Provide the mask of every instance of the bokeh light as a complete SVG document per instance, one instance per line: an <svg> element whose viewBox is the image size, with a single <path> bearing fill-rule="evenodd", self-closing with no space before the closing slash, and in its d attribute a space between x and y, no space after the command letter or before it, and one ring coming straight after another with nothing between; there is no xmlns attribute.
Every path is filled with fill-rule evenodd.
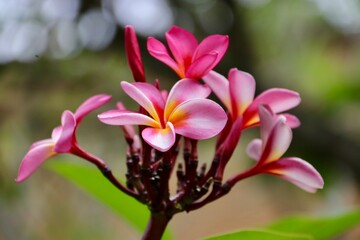
<svg viewBox="0 0 360 240"><path fill-rule="evenodd" d="M171 9L166 0L114 0L113 4L114 10L115 15L117 20L122 26L129 25L133 25L139 34L146 36L149 35L156 35L164 33L173 23L173 17Z"/></svg>
<svg viewBox="0 0 360 240"><path fill-rule="evenodd" d="M80 17L78 28L81 41L83 45L87 48L94 50L100 50L104 48L109 45L113 38L115 34L116 30L115 24L107 19L105 17L100 9L96 10L91 10L82 15L81 19Z"/></svg>

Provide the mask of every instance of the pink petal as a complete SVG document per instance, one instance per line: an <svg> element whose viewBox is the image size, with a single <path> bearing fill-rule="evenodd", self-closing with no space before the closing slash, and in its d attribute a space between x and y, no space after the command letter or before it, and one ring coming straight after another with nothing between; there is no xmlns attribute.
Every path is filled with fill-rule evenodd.
<svg viewBox="0 0 360 240"><path fill-rule="evenodd" d="M262 143L261 139L253 139L248 145L247 150L247 154L253 159L257 161L260 159L262 151Z"/></svg>
<svg viewBox="0 0 360 240"><path fill-rule="evenodd" d="M143 125L155 127L160 127L159 123L155 121L151 118L143 114L131 111L125 110L110 110L105 112L98 115L99 120L104 123L110 125L121 125L119 126L128 125Z"/></svg>
<svg viewBox="0 0 360 240"><path fill-rule="evenodd" d="M304 190L310 192L316 192L317 189L323 189L324 182L321 176L313 166L307 162L299 158L293 157L288 158L284 158L277 161L272 164L268 167L266 171L271 174L277 175L282 178L286 180L291 182Z"/></svg>
<svg viewBox="0 0 360 240"><path fill-rule="evenodd" d="M185 74L185 77L197 80L201 78L207 74L214 66L214 62L216 61L218 54L217 52L210 52L200 57L193 62L189 67Z"/></svg>
<svg viewBox="0 0 360 240"><path fill-rule="evenodd" d="M271 108L274 113L280 113L295 107L300 103L301 99L298 93L287 89L274 88L266 91L261 94L257 97L255 99L244 113L244 117L248 127L258 124L259 119L258 114L258 106L261 104L267 104Z"/></svg>
<svg viewBox="0 0 360 240"><path fill-rule="evenodd" d="M220 100L231 113L232 109L230 99L229 81L223 76L215 71L211 71L202 78L205 83L211 88L214 93Z"/></svg>
<svg viewBox="0 0 360 240"><path fill-rule="evenodd" d="M62 129L63 128L61 124L60 126L58 126L53 129L51 137L52 141L56 143L59 139L61 135Z"/></svg>
<svg viewBox="0 0 360 240"><path fill-rule="evenodd" d="M197 41L193 34L190 32L186 30L176 26L174 26L165 34L168 45L176 61L179 65L180 67L181 68L186 70L190 64L191 64L193 55L198 45Z"/></svg>
<svg viewBox="0 0 360 240"><path fill-rule="evenodd" d="M286 118L286 124L291 128L296 128L300 126L301 124L300 120L295 116L291 114L280 114Z"/></svg>
<svg viewBox="0 0 360 240"><path fill-rule="evenodd" d="M102 106L111 100L111 96L110 95L100 94L89 98L82 103L75 112L75 117L78 124L82 119L84 117L91 112Z"/></svg>
<svg viewBox="0 0 360 240"><path fill-rule="evenodd" d="M278 118L278 116L277 116L273 113L268 105L259 105L258 112L259 112L260 124L260 130L261 138L264 142L265 145L269 137L271 130L272 132L276 122L276 121Z"/></svg>
<svg viewBox="0 0 360 240"><path fill-rule="evenodd" d="M133 139L136 134L135 131L134 127L131 125L123 125L122 127L123 133L124 131L125 138L129 139ZM116 105L118 110L127 110L124 105L120 102L119 101Z"/></svg>
<svg viewBox="0 0 360 240"><path fill-rule="evenodd" d="M72 145L72 141L75 133L76 123L75 117L72 112L68 111L64 111L62 115L62 123L61 132L58 139L57 140L54 147L54 151L59 153L63 153L67 152L71 149Z"/></svg>
<svg viewBox="0 0 360 240"><path fill-rule="evenodd" d="M172 88L168 96L165 108L165 119L168 119L169 116L175 108L176 107L180 104L188 100L196 98L206 98L210 95L211 91L210 88L195 81L191 79L181 79L183 80L177 82Z"/></svg>
<svg viewBox="0 0 360 240"><path fill-rule="evenodd" d="M219 104L207 99L192 99L182 103L177 107L176 107L170 116L168 121L174 124L175 132L186 137L194 139L205 139L210 138L218 134L224 127L227 121L227 117L226 114Z"/></svg>
<svg viewBox="0 0 360 240"><path fill-rule="evenodd" d="M149 37L147 41L147 48L150 55L169 66L171 68L182 78L185 76L184 69L180 69L178 65L171 57L165 46L158 40L154 38L150 37Z"/></svg>
<svg viewBox="0 0 360 240"><path fill-rule="evenodd" d="M227 49L229 44L229 40L228 36L220 35L211 35L206 38L201 42L197 48L195 53L194 53L192 61L197 61L195 60L207 54L210 52L215 51L218 53L217 58L214 63L212 67L212 68L216 66L223 57Z"/></svg>
<svg viewBox="0 0 360 240"><path fill-rule="evenodd" d="M300 126L300 122L298 118L295 116L291 114L284 114L276 115L273 113L268 105L260 105L259 108L261 135L262 133L262 139L267 139L267 136L271 130L275 123L278 118L283 118L288 126L291 128L295 128L299 126Z"/></svg>
<svg viewBox="0 0 360 240"><path fill-rule="evenodd" d="M157 128L147 128L142 131L142 136L145 141L151 146L156 149L162 152L164 152L168 150L174 145L175 141L175 134L174 127L169 121L165 129Z"/></svg>
<svg viewBox="0 0 360 240"><path fill-rule="evenodd" d="M228 161L231 157L239 141L242 131L243 124L242 121L242 117L238 117L233 123L230 131L224 142L219 148L219 152L221 155L221 161Z"/></svg>
<svg viewBox="0 0 360 240"><path fill-rule="evenodd" d="M34 148L40 145L49 145L54 144L54 143L53 139L43 139L45 140L40 140L36 142L33 143L30 147L30 149Z"/></svg>
<svg viewBox="0 0 360 240"><path fill-rule="evenodd" d="M274 88L266 91L261 94L254 100L254 104L268 104L274 113L279 113L290 109L295 107L300 103L301 99L298 93L287 89Z"/></svg>
<svg viewBox="0 0 360 240"><path fill-rule="evenodd" d="M262 140L264 144L264 148L260 161L263 163L268 163L280 159L283 154L285 153L289 146L291 142L292 138L292 133L290 128L286 125L285 120L284 118L279 118L275 124L275 125L269 135L268 139L262 139Z"/></svg>
<svg viewBox="0 0 360 240"><path fill-rule="evenodd" d="M164 100L159 90L154 86L148 83L139 83L141 82L129 83L125 81L121 82L121 86L126 93L141 106L158 122L160 122L160 117L162 117L165 104Z"/></svg>
<svg viewBox="0 0 360 240"><path fill-rule="evenodd" d="M168 91L167 90L163 90L162 89L161 94L165 102L167 101L168 95Z"/></svg>
<svg viewBox="0 0 360 240"><path fill-rule="evenodd" d="M117 109L120 110L127 110L123 103L121 102L117 102L116 105Z"/></svg>
<svg viewBox="0 0 360 240"><path fill-rule="evenodd" d="M127 59L135 81L140 82L144 82L146 81L144 72L144 68L143 64L140 50L138 42L135 31L133 27L129 25L125 27L125 46Z"/></svg>
<svg viewBox="0 0 360 240"><path fill-rule="evenodd" d="M216 149L220 149L218 148L223 144L230 133L231 130L233 125L233 119L232 119L230 114L228 112L227 115L228 119L224 127L218 135L216 141Z"/></svg>
<svg viewBox="0 0 360 240"><path fill-rule="evenodd" d="M235 116L242 115L247 108L252 102L254 98L255 90L255 80L251 74L247 73L234 68L229 71L229 76L228 76L230 87L229 86L230 91L230 95L232 103L233 108L233 112Z"/></svg>
<svg viewBox="0 0 360 240"><path fill-rule="evenodd" d="M35 170L46 160L56 154L53 150L53 147L54 143L52 142L44 142L44 144L39 144L28 151L21 163L16 180L16 182L21 182L25 180L32 175Z"/></svg>

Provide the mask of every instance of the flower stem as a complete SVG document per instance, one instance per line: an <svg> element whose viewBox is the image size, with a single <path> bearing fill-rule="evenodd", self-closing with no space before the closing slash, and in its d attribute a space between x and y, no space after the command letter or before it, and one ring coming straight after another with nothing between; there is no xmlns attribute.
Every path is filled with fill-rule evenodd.
<svg viewBox="0 0 360 240"><path fill-rule="evenodd" d="M129 189L120 183L116 177L113 174L111 170L106 164L104 161L97 157L83 150L78 146L76 146L71 149L71 153L86 160L87 160L98 167L98 168L107 179L118 189L128 195L133 197L138 200L140 200L139 195L135 192Z"/></svg>
<svg viewBox="0 0 360 240"><path fill-rule="evenodd" d="M161 240L161 239L170 220L172 216L168 216L164 213L162 212L160 213L151 213L151 215L146 229L144 234L142 238L142 240Z"/></svg>
<svg viewBox="0 0 360 240"><path fill-rule="evenodd" d="M244 179L255 175L258 174L259 171L257 166L255 166L243 172L232 177L225 182L225 186L226 185L231 188L239 181Z"/></svg>

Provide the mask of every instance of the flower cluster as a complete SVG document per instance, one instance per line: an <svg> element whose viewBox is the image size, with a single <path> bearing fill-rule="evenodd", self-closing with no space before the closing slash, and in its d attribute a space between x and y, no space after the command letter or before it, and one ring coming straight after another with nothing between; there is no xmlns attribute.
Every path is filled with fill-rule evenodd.
<svg viewBox="0 0 360 240"><path fill-rule="evenodd" d="M258 174L271 174L286 180L309 192L313 192L323 187L322 177L308 162L296 157L283 157L292 139L292 129L300 125L298 118L285 112L297 106L301 100L298 93L287 89L275 88L267 90L255 97L255 81L252 75L234 68L229 71L227 78L213 70L223 57L228 47L229 41L228 36L218 35L211 35L199 43L191 33L174 25L166 34L167 47L160 41L151 37L147 39L147 48L150 55L169 66L177 74L179 79L169 91L160 89L158 80L153 84L147 82L139 46L134 29L129 25L125 29L125 46L127 57L135 82L121 82L121 89L140 106L137 111L127 110L122 103L118 103L116 109L107 111L98 115L98 119L105 124L121 126L128 146L126 157L128 171L126 185L120 183L107 166L103 160L82 149L76 139L76 130L84 117L90 112L107 103L111 97L107 95L96 95L85 101L75 112L65 111L62 116L62 124L53 131L52 138L34 143L22 161L16 181L20 182L26 179L46 160L58 154L69 153L82 158L94 164L103 172L104 176L120 190L149 206L152 213L162 217L164 222L168 222L174 214L183 211L193 211L223 196L239 181ZM253 127L260 127L260 138L250 142L247 149L248 155L257 161L250 169L236 174L228 179L223 179L224 170L240 140L243 131ZM213 159L210 166L202 165L198 167L197 141L217 136ZM169 182L170 176L175 168L178 181L176 194L170 197ZM226 110L217 103L207 98L211 93L215 94ZM154 231L150 224L144 239ZM182 161L177 158L181 148L183 156ZM138 132L133 128L138 125Z"/></svg>

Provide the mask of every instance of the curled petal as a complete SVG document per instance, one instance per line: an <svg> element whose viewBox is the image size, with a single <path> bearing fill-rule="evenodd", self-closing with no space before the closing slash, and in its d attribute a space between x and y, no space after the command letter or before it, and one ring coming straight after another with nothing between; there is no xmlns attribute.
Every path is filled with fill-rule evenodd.
<svg viewBox="0 0 360 240"><path fill-rule="evenodd" d="M89 98L82 103L75 112L75 117L78 124L82 119L84 117L91 112L102 106L111 100L111 96L109 95L104 94L100 94Z"/></svg>
<svg viewBox="0 0 360 240"><path fill-rule="evenodd" d="M253 159L257 161L260 159L262 151L262 143L261 139L253 139L248 145L247 150L247 154Z"/></svg>
<svg viewBox="0 0 360 240"><path fill-rule="evenodd" d="M252 102L254 98L255 90L255 80L251 74L247 73L234 68L229 71L229 75L228 77L230 86L229 88L230 92L230 96L232 103L233 108L233 112L235 116L242 115L247 108Z"/></svg>
<svg viewBox="0 0 360 240"><path fill-rule="evenodd" d="M210 88L206 86L201 84L198 82L191 79L184 79L180 81L179 81L174 85L169 94L167 100L165 108L165 119L167 119L176 106L188 100L196 98L204 98L208 97L211 92Z"/></svg>
<svg viewBox="0 0 360 240"><path fill-rule="evenodd" d="M210 52L215 51L218 53L217 58L214 63L213 67L215 67L218 63L223 57L228 47L229 43L229 38L228 36L220 35L211 35L206 38L200 43L195 52L192 60L194 61L197 59Z"/></svg>
<svg viewBox="0 0 360 240"><path fill-rule="evenodd" d="M40 140L36 142L33 143L30 147L30 149L34 148L40 145L50 145L54 143L53 139L43 139L45 140ZM61 127L60 125L59 127Z"/></svg>
<svg viewBox="0 0 360 240"><path fill-rule="evenodd" d="M218 134L224 127L226 123L227 119L226 114L219 104L207 99L192 99L183 103L176 107L170 116L168 121L174 124L175 132L186 137L194 139L205 139L210 138Z"/></svg>
<svg viewBox="0 0 360 240"><path fill-rule="evenodd" d="M286 119L286 124L291 128L296 128L300 126L301 124L300 120L295 116L291 114L280 114L283 115Z"/></svg>
<svg viewBox="0 0 360 240"><path fill-rule="evenodd" d="M135 31L133 27L129 25L125 27L125 46L127 59L134 78L136 82L145 82L144 66L143 65L141 54L138 42Z"/></svg>
<svg viewBox="0 0 360 240"><path fill-rule="evenodd" d="M300 103L301 99L298 93L287 89L274 88L266 91L261 94L257 97L253 101L245 112L244 115L245 120L247 123L247 127L252 126L258 124L259 119L258 112L258 106L261 104L267 104L271 108L274 113L280 113L295 107Z"/></svg>
<svg viewBox="0 0 360 240"><path fill-rule="evenodd" d="M147 41L147 48L150 55L169 66L171 68L182 78L185 76L184 71L185 70L181 70L177 64L171 57L165 46L158 40L154 38L150 37L149 37Z"/></svg>
<svg viewBox="0 0 360 240"><path fill-rule="evenodd" d="M176 26L173 26L165 35L168 45L177 63L185 69L189 66L192 60L192 57L198 45L197 41L193 34L190 32L186 30Z"/></svg>
<svg viewBox="0 0 360 240"><path fill-rule="evenodd" d="M36 144L38 145L32 148L31 148L22 161L18 172L18 175L15 181L17 182L21 182L25 180L32 175L35 170L46 160L56 154L53 150L53 147L54 143L52 142L43 142L43 144Z"/></svg>
<svg viewBox="0 0 360 240"><path fill-rule="evenodd" d="M242 117L238 117L233 124L232 123L231 129L223 144L219 148L219 152L221 155L221 161L228 161L231 157L239 141L242 131L243 124L242 121Z"/></svg>
<svg viewBox="0 0 360 240"><path fill-rule="evenodd" d="M283 118L279 119L278 119L274 127L270 133L268 139L262 139L264 144L264 149L260 160L259 163L267 163L278 160L285 153L289 146L291 142L292 138L292 133L290 128L286 125L285 121Z"/></svg>
<svg viewBox="0 0 360 240"><path fill-rule="evenodd" d="M126 125L143 125L155 127L160 127L159 123L155 121L151 118L143 114L131 111L125 110L110 110L105 112L98 115L99 120L104 123L110 125L117 125L121 126Z"/></svg>
<svg viewBox="0 0 360 240"><path fill-rule="evenodd" d="M147 128L142 131L142 136L145 141L151 146L156 149L162 152L164 152L168 150L174 145L175 141L175 134L174 127L169 121L165 129L157 128L150 128L152 127Z"/></svg>
<svg viewBox="0 0 360 240"><path fill-rule="evenodd" d="M231 103L230 101L229 82L224 76L214 71L211 71L203 77L203 81L211 88L214 93L220 100L231 113L232 111Z"/></svg>
<svg viewBox="0 0 360 240"><path fill-rule="evenodd" d="M60 138L63 126L61 125L59 126L58 126L53 129L51 137L53 143L54 142L56 143L59 139Z"/></svg>
<svg viewBox="0 0 360 240"><path fill-rule="evenodd" d="M139 83L141 82L129 83L125 81L121 82L121 86L126 93L141 106L157 121L160 122L160 118L163 114L163 110L165 106L165 103L163 99L159 90L154 86L148 83Z"/></svg>
<svg viewBox="0 0 360 240"><path fill-rule="evenodd" d="M278 116L274 114L268 105L260 105L258 110L260 119L260 130L261 138L264 142L264 144L266 144L267 140L269 137L270 132L272 131L277 119L278 119ZM283 117L282 117L283 119L285 118Z"/></svg>
<svg viewBox="0 0 360 240"><path fill-rule="evenodd" d="M311 192L316 192L317 189L323 189L324 182L321 176L313 166L307 162L299 158L293 157L285 158L279 160L270 165L265 172L276 175L296 185L306 191Z"/></svg>
<svg viewBox="0 0 360 240"><path fill-rule="evenodd" d="M210 70L212 70L215 65L214 64L217 58L218 54L218 53L214 51L209 53L205 54L194 61L189 67L186 71L185 76L185 77L197 80L201 78L207 74Z"/></svg>
<svg viewBox="0 0 360 240"><path fill-rule="evenodd" d="M58 139L57 140L54 147L54 151L59 153L63 153L67 152L71 149L72 145L72 141L73 139L76 126L76 122L75 117L72 112L68 111L64 111L62 115L62 123L61 132Z"/></svg>

